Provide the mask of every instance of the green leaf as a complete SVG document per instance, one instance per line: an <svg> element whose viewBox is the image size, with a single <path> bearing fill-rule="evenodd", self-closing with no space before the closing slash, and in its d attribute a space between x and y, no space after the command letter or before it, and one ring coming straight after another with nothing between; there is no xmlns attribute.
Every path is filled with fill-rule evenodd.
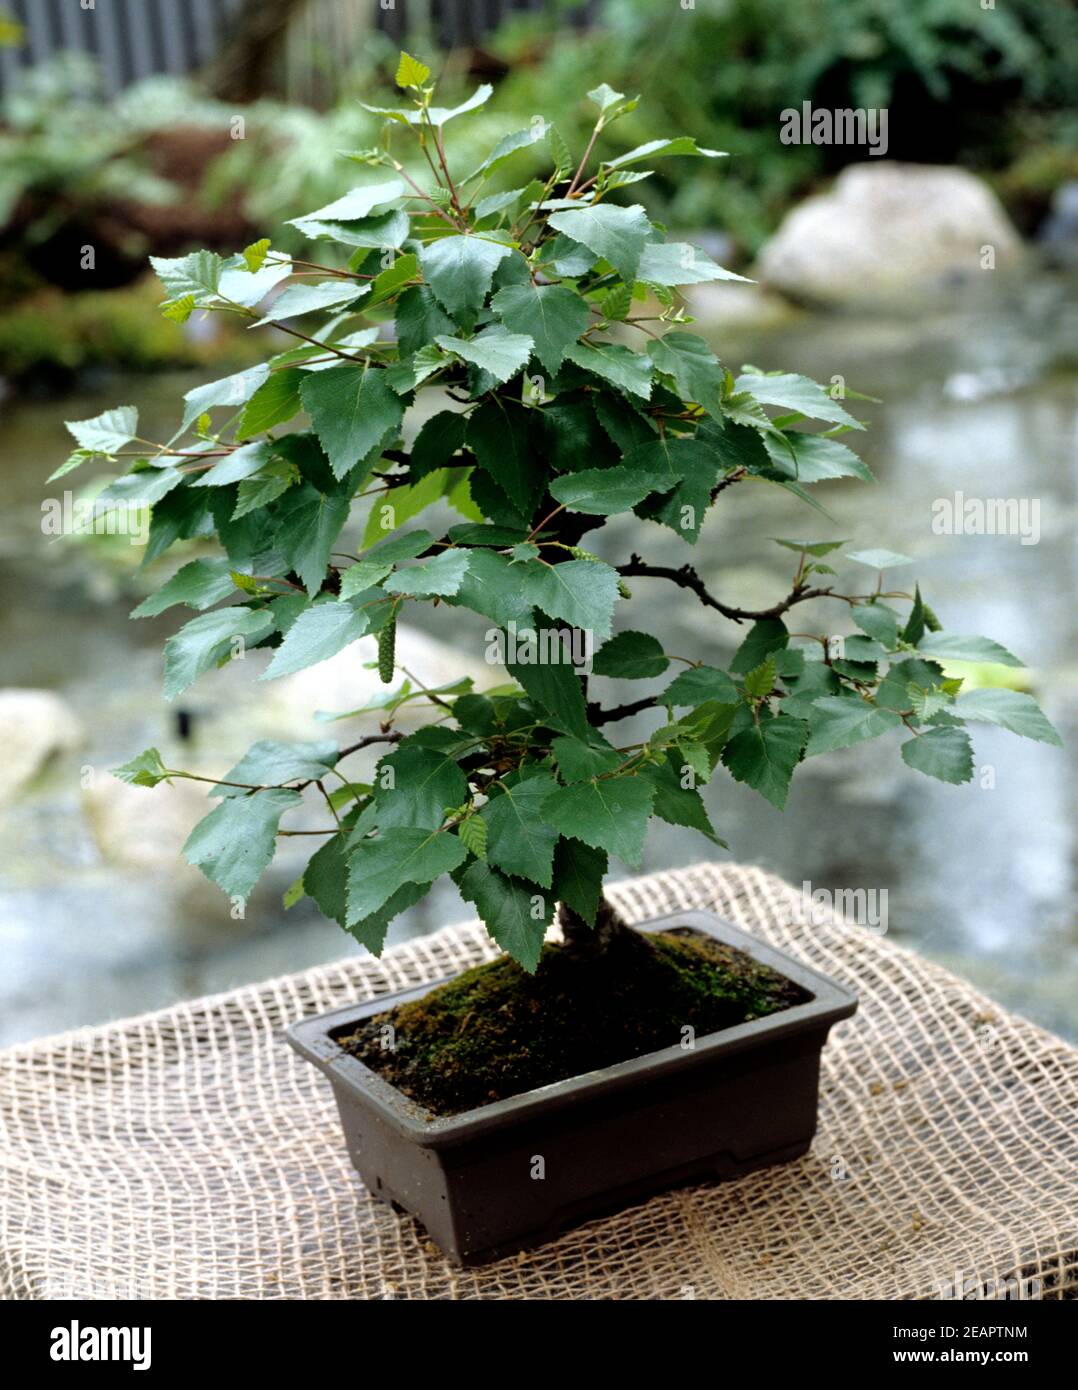
<svg viewBox="0 0 1078 1390"><path fill-rule="evenodd" d="M412 125L423 124L428 117L432 125L440 126L457 116L471 111L483 105L492 94L493 88L488 84L483 84L464 102L454 108L429 107L425 113L419 110L397 110L381 108L359 103L367 110L373 113L387 116Z"/></svg>
<svg viewBox="0 0 1078 1390"><path fill-rule="evenodd" d="M917 649L921 655L936 659L994 663L1012 667L1020 667L1023 663L1006 649L991 639L979 636L968 636L939 632L932 632L920 638Z"/></svg>
<svg viewBox="0 0 1078 1390"><path fill-rule="evenodd" d="M169 702L190 686L199 675L230 656L234 642L240 641L250 646L269 634L273 627L273 619L266 610L252 610L243 606L234 606L203 614L190 621L166 642L164 693Z"/></svg>
<svg viewBox="0 0 1078 1390"><path fill-rule="evenodd" d="M583 470L554 479L549 488L551 496L572 510L588 514L605 516L629 510L654 492L669 492L677 483L667 475L653 474L622 465L607 468Z"/></svg>
<svg viewBox="0 0 1078 1390"><path fill-rule="evenodd" d="M491 938L529 973L534 973L538 965L546 930L553 918L555 899L549 894L539 893L534 885L509 878L481 862L473 862L459 878L461 896L473 903Z"/></svg>
<svg viewBox="0 0 1078 1390"><path fill-rule="evenodd" d="M632 867L639 867L642 857L644 839L655 793L654 785L642 777L623 776L576 784L556 790L545 799L540 808L541 817L562 834L618 856Z"/></svg>
<svg viewBox="0 0 1078 1390"><path fill-rule="evenodd" d="M234 593L235 586L231 578L229 561L225 558L194 560L185 565L152 595L148 597L133 610L130 616L136 618L155 616L176 604L183 604L201 612Z"/></svg>
<svg viewBox="0 0 1078 1390"><path fill-rule="evenodd" d="M910 557L885 549L872 549L847 553L845 558L872 568L882 570L902 566L913 563Z"/></svg>
<svg viewBox="0 0 1078 1390"><path fill-rule="evenodd" d="M593 671L596 675L626 679L645 679L660 675L669 667L669 661L660 642L652 635L636 631L625 631L615 635L598 650L593 661Z"/></svg>
<svg viewBox="0 0 1078 1390"><path fill-rule="evenodd" d="M372 589L348 599L315 603L299 615L289 628L269 665L259 679L266 680L288 675L326 660L372 630L372 607L382 598L381 607L388 608L388 601L380 590Z"/></svg>
<svg viewBox="0 0 1078 1390"><path fill-rule="evenodd" d="M501 325L494 325L485 329L474 338L467 340L449 335L439 335L436 340L439 347L477 366L491 376L498 384L503 384L523 370L535 345L531 336L510 332Z"/></svg>
<svg viewBox="0 0 1078 1390"><path fill-rule="evenodd" d="M418 257L411 252L399 256L390 267L384 270L376 277L371 286L371 295L364 308L368 309L391 298L418 275Z"/></svg>
<svg viewBox="0 0 1078 1390"><path fill-rule="evenodd" d="M519 150L530 147L547 137L550 128L543 122L537 121L523 129L509 134L502 138L482 161L462 182L466 183L483 175L488 176L510 159Z"/></svg>
<svg viewBox="0 0 1078 1390"><path fill-rule="evenodd" d="M646 160L676 156L696 156L708 158L725 157L725 152L699 147L693 137L685 136L663 139L656 139L640 145L613 159L602 161L607 169L615 169Z"/></svg>
<svg viewBox="0 0 1078 1390"><path fill-rule="evenodd" d="M560 368L570 345L576 341L588 326L590 316L587 303L581 296L565 287L553 285L536 285L530 282L524 285L510 285L498 291L491 300L491 307L507 328L516 333L526 335L533 340L535 354L548 372L556 373Z"/></svg>
<svg viewBox="0 0 1078 1390"><path fill-rule="evenodd" d="M637 447L625 456L625 466L674 479L674 488L661 497L649 499L638 508L638 513L666 525L684 540L694 542L698 539L710 502L712 489L717 481L717 461L715 453L706 443L694 438L680 438L667 434Z"/></svg>
<svg viewBox="0 0 1078 1390"><path fill-rule="evenodd" d="M616 91L604 82L587 93L588 99L598 107L601 113L605 113L609 109L624 100L624 94Z"/></svg>
<svg viewBox="0 0 1078 1390"><path fill-rule="evenodd" d="M590 925L594 926L608 862L606 853L575 839L562 837L555 848L553 892L556 901L567 905Z"/></svg>
<svg viewBox="0 0 1078 1390"><path fill-rule="evenodd" d="M642 253L653 231L642 206L623 207L600 202L583 208L558 211L548 217L549 225L610 263L625 283L632 284L637 278Z"/></svg>
<svg viewBox="0 0 1078 1390"><path fill-rule="evenodd" d="M196 825L183 847L183 857L231 896L247 898L273 857L280 816L302 802L300 794L292 790L273 789L223 801Z"/></svg>
<svg viewBox="0 0 1078 1390"><path fill-rule="evenodd" d="M469 567L470 556L468 551L459 549L447 549L433 557L405 570L400 570L383 586L387 591L416 596L453 595L458 592Z"/></svg>
<svg viewBox="0 0 1078 1390"><path fill-rule="evenodd" d="M769 374L746 373L736 379L733 387L737 392L748 391L757 401L812 418L860 430L865 427L852 416L817 383L802 375L789 373Z"/></svg>
<svg viewBox="0 0 1078 1390"><path fill-rule="evenodd" d="M296 367L271 372L268 378L255 391L247 402L236 428L236 437L240 439L267 432L277 425L294 417L302 408L300 386L306 375Z"/></svg>
<svg viewBox="0 0 1078 1390"><path fill-rule="evenodd" d="M271 245L270 238L263 238L245 247L242 253L243 259L249 272L254 273L261 269Z"/></svg>
<svg viewBox="0 0 1078 1390"><path fill-rule="evenodd" d="M473 321L490 288L494 273L501 261L512 253L510 246L475 235L451 235L428 244L420 251L420 261L425 278L439 302L455 319Z"/></svg>
<svg viewBox="0 0 1078 1390"><path fill-rule="evenodd" d="M888 650L894 650L898 640L898 616L892 609L881 603L855 605L851 611L852 620L860 629Z"/></svg>
<svg viewBox="0 0 1078 1390"><path fill-rule="evenodd" d="M549 771L538 771L517 780L505 779L491 787L489 800L480 813L487 826L487 861L508 874L522 877L549 889L552 882L554 848L558 832L540 818L540 806L557 785Z"/></svg>
<svg viewBox="0 0 1078 1390"><path fill-rule="evenodd" d="M647 400L651 393L652 365L649 358L622 345L604 342L588 344L573 343L566 351L566 358L582 369L608 382L618 388Z"/></svg>
<svg viewBox="0 0 1078 1390"><path fill-rule="evenodd" d="M415 827L399 826L382 831L377 838L362 840L349 857L347 900L347 922L351 925L369 917L385 905L402 886L408 883L428 884L441 875L456 868L467 858L468 852L461 840L453 834Z"/></svg>
<svg viewBox="0 0 1078 1390"><path fill-rule="evenodd" d="M784 808L793 771L800 759L809 734L809 726L803 721L784 714L771 719L761 719L759 723L734 735L724 745L721 758L735 780L749 784L780 810Z"/></svg>
<svg viewBox="0 0 1078 1390"><path fill-rule="evenodd" d="M695 335L681 332L669 332L661 339L650 344L647 353L658 370L671 376L680 395L686 402L696 402L717 420L722 419L722 390L725 373L718 359L704 340Z"/></svg>
<svg viewBox="0 0 1078 1390"><path fill-rule="evenodd" d="M542 488L546 470L537 450L535 414L525 406L501 396L489 395L469 417L467 425L467 445L474 453L479 465L493 480L524 517L530 516Z"/></svg>
<svg viewBox="0 0 1078 1390"><path fill-rule="evenodd" d="M430 68L406 52L402 50L395 78L398 87L420 89L432 74Z"/></svg>
<svg viewBox="0 0 1078 1390"><path fill-rule="evenodd" d="M260 471L270 458L270 449L268 444L261 440L243 445L218 460L191 485L198 487L215 487L229 485L249 478Z"/></svg>
<svg viewBox="0 0 1078 1390"><path fill-rule="evenodd" d="M377 183L357 186L341 197L312 212L290 221L288 225L296 226L302 231L307 223L348 223L365 221L373 214L382 212L400 198L407 190L402 180L394 176Z"/></svg>
<svg viewBox="0 0 1078 1390"><path fill-rule="evenodd" d="M249 401L255 393L267 380L270 374L267 364L260 364L219 380L197 387L186 393L184 397L185 405L181 425L181 432L187 429L203 414L215 408L225 406L236 409Z"/></svg>
<svg viewBox="0 0 1078 1390"><path fill-rule="evenodd" d="M743 679L745 694L750 698L760 699L771 694L776 675L776 663L773 655L768 657L745 675Z"/></svg>
<svg viewBox="0 0 1078 1390"><path fill-rule="evenodd" d="M231 518L234 522L252 512L265 507L282 495L298 482L298 471L289 463L280 459L273 459L254 476L240 482L237 491L237 502Z"/></svg>
<svg viewBox="0 0 1078 1390"><path fill-rule="evenodd" d="M461 821L458 827L458 834L461 840L472 854L479 860L486 862L487 858L487 823L479 814L471 814Z"/></svg>
<svg viewBox="0 0 1078 1390"><path fill-rule="evenodd" d="M358 463L399 431L404 412L403 402L387 385L383 369L344 366L308 375L301 387L301 397L336 478L342 478Z"/></svg>
<svg viewBox="0 0 1078 1390"><path fill-rule="evenodd" d="M814 700L809 716L811 732L806 751L806 757L847 747L879 736L901 725L901 719L897 713L861 699L832 696L824 696Z"/></svg>
<svg viewBox="0 0 1078 1390"><path fill-rule="evenodd" d="M342 307L369 293L369 286L338 278L315 283L301 282L286 287L282 293L275 298L268 313L251 326L258 327L335 307Z"/></svg>
<svg viewBox="0 0 1078 1390"><path fill-rule="evenodd" d="M532 622L532 606L524 597L521 565L514 566L509 558L488 550L473 550L470 555L469 568L457 593L453 598L454 602L488 618L503 628L513 623L525 627Z"/></svg>
<svg viewBox="0 0 1078 1390"><path fill-rule="evenodd" d="M422 732L402 742L396 750L382 758L375 775L375 798L378 825L383 830L395 826L411 826L434 831L443 824L446 808L461 805L468 795L467 781L454 756L459 746L455 738L447 747L439 747L425 741Z"/></svg>
<svg viewBox="0 0 1078 1390"><path fill-rule="evenodd" d="M785 626L779 619L764 619L755 623L730 661L730 670L740 675L752 669L773 652L786 647L789 635Z"/></svg>
<svg viewBox="0 0 1078 1390"><path fill-rule="evenodd" d="M202 249L180 258L167 259L150 256L150 264L170 297L175 298L193 294L197 302L216 293L225 267L225 261L220 255Z"/></svg>
<svg viewBox="0 0 1078 1390"><path fill-rule="evenodd" d="M534 700L567 730L586 740L590 732L583 693L577 669L569 662L549 663L518 662L507 661L506 665L510 674Z"/></svg>
<svg viewBox="0 0 1078 1390"><path fill-rule="evenodd" d="M991 723L1021 736L1062 747L1060 736L1030 695L1002 688L982 688L960 693L952 708L955 715L963 719Z"/></svg>
<svg viewBox="0 0 1078 1390"><path fill-rule="evenodd" d="M875 480L871 471L853 451L837 440L824 435L792 430L780 435L776 432L765 437L764 443L774 468L779 472L804 484L844 477L856 477L868 483Z"/></svg>
<svg viewBox="0 0 1078 1390"><path fill-rule="evenodd" d="M755 282L719 265L701 249L688 243L678 242L667 243L649 242L643 248L637 270L637 279L648 284L671 287L719 281L737 281L750 284Z"/></svg>
<svg viewBox="0 0 1078 1390"><path fill-rule="evenodd" d="M308 593L313 596L320 590L326 574L329 556L348 516L350 500L347 496L334 496L323 494L308 484L292 491L282 504L281 521L277 542L287 563L300 577Z"/></svg>
<svg viewBox="0 0 1078 1390"><path fill-rule="evenodd" d="M722 703L736 703L739 698L737 689L730 677L723 670L705 665L683 670L657 699L661 704L677 706L696 706L708 700L716 700Z"/></svg>
<svg viewBox="0 0 1078 1390"><path fill-rule="evenodd" d="M105 412L98 416L84 421L66 421L65 426L82 448L88 451L112 456L135 438L138 427L138 409L134 406L121 406ZM65 471L71 471L65 464ZM59 471L53 477L61 475Z"/></svg>
<svg viewBox="0 0 1078 1390"><path fill-rule="evenodd" d="M652 784L655 790L653 814L670 824L696 830L713 840L717 839L700 794L694 787L683 787L677 765L668 757L657 763L647 764L641 772Z"/></svg>
<svg viewBox="0 0 1078 1390"><path fill-rule="evenodd" d="M583 781L615 771L622 765L622 756L600 735L594 733L587 743L575 737L564 736L553 739L552 748L562 780L567 783Z"/></svg>
<svg viewBox="0 0 1078 1390"><path fill-rule="evenodd" d="M173 774L165 766L158 750L152 747L147 749L128 762L119 767L112 769L112 776L132 786L155 787L162 781L168 781Z"/></svg>
<svg viewBox="0 0 1078 1390"><path fill-rule="evenodd" d="M524 594L527 600L554 619L560 619L574 627L588 629L602 640L610 635L613 610L619 596L617 571L602 562L583 560L572 560L551 565L533 562L524 567Z"/></svg>
<svg viewBox="0 0 1078 1390"><path fill-rule="evenodd" d="M911 767L944 782L957 785L969 781L973 774L973 751L968 735L961 729L954 727L933 727L902 744L900 751L904 762Z"/></svg>
<svg viewBox="0 0 1078 1390"><path fill-rule="evenodd" d="M409 357L431 343L438 334L456 332L456 325L440 308L427 284L406 289L400 296L396 304L395 323L400 357Z"/></svg>
<svg viewBox="0 0 1078 1390"><path fill-rule="evenodd" d="M260 740L252 745L244 756L224 775L223 782L243 784L247 786L273 786L295 780L319 780L333 768L339 756L339 748L334 740L325 740L303 743L287 743L270 740ZM228 797L245 796L247 792L242 787L219 785L209 791L210 797Z"/></svg>

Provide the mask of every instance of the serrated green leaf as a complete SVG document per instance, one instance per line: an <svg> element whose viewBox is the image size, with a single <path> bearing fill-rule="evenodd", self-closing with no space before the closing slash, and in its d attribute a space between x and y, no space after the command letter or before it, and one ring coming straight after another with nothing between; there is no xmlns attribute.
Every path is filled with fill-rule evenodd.
<svg viewBox="0 0 1078 1390"><path fill-rule="evenodd" d="M546 930L553 918L555 900L551 894L542 892L533 884L508 877L482 862L473 862L460 877L459 886L462 896L473 903L491 938L529 973L534 973L538 965Z"/></svg>
<svg viewBox="0 0 1078 1390"><path fill-rule="evenodd" d="M983 688L960 693L953 707L953 713L962 719L991 723L1021 736L1062 747L1062 739L1030 695L1002 688Z"/></svg>
<svg viewBox="0 0 1078 1390"><path fill-rule="evenodd" d="M97 453L112 456L135 438L138 427L138 409L134 406L122 406L107 411L94 418L82 421L66 421L65 426L82 448L90 453ZM60 476L59 470L54 476ZM64 471L71 471L65 466Z"/></svg>
<svg viewBox="0 0 1078 1390"><path fill-rule="evenodd" d="M616 855L633 867L640 867L644 839L655 793L655 787L643 777L622 776L575 784L555 790L541 803L540 812L543 819L561 834Z"/></svg>
<svg viewBox="0 0 1078 1390"><path fill-rule="evenodd" d="M268 680L295 673L331 657L373 629L375 608L388 609L389 602L379 589L365 591L349 599L315 603L300 614L289 628L269 665L259 679Z"/></svg>
<svg viewBox="0 0 1078 1390"><path fill-rule="evenodd" d="M626 631L617 634L606 642L597 652L593 660L593 672L598 675L626 679L645 679L661 675L669 667L669 660L657 638L649 634L635 631Z"/></svg>
<svg viewBox="0 0 1078 1390"><path fill-rule="evenodd" d="M843 748L877 737L901 725L899 714L861 699L825 696L815 699L808 714L811 730L806 756Z"/></svg>
<svg viewBox="0 0 1078 1390"><path fill-rule="evenodd" d="M496 293L491 300L491 307L507 328L518 334L526 335L533 341L535 354L548 372L555 373L560 369L567 350L587 328L590 316L587 303L582 297L564 286L534 284L530 283L507 286Z"/></svg>
<svg viewBox="0 0 1078 1390"><path fill-rule="evenodd" d="M973 774L973 753L969 737L960 727L934 727L903 743L900 750L903 760L909 766L939 780L956 785L969 781Z"/></svg>
<svg viewBox="0 0 1078 1390"><path fill-rule="evenodd" d="M202 614L189 622L166 642L164 692L166 700L170 701L191 685L198 676L230 655L235 642L252 645L269 634L273 627L273 619L266 610L253 610L240 605Z"/></svg>
<svg viewBox="0 0 1078 1390"><path fill-rule="evenodd" d="M397 87L419 89L425 84L431 75L431 71L429 67L402 50L395 77Z"/></svg>
<svg viewBox="0 0 1078 1390"><path fill-rule="evenodd" d="M799 761L809 735L809 727L804 721L780 714L735 734L724 745L721 756L724 764L734 778L754 788L780 810L784 808L793 771Z"/></svg>
<svg viewBox="0 0 1078 1390"><path fill-rule="evenodd" d="M472 339L463 339L449 335L439 335L436 340L439 347L475 365L488 374L499 384L504 384L524 368L535 346L534 340L526 334L511 333L503 325L494 325L485 329Z"/></svg>
<svg viewBox="0 0 1078 1390"><path fill-rule="evenodd" d="M420 252L420 261L425 279L439 302L448 313L462 322L472 323L490 288L494 273L503 259L513 254L510 246L476 235L452 235L427 244Z"/></svg>
<svg viewBox="0 0 1078 1390"><path fill-rule="evenodd" d="M961 635L942 632L930 632L919 639L917 645L920 654L933 659L994 663L1012 667L1020 667L1023 663L1006 649L991 639L979 636Z"/></svg>
<svg viewBox="0 0 1078 1390"><path fill-rule="evenodd" d="M509 874L526 879L548 889L552 882L554 846L557 840L557 832L539 816L540 806L557 785L549 772L540 771L516 780L504 780L491 789L490 799L480 813L487 826L487 858L490 864Z"/></svg>
<svg viewBox="0 0 1078 1390"><path fill-rule="evenodd" d="M156 787L161 781L168 781L173 774L164 764L159 751L154 747L150 747L128 762L112 770L112 775L121 781L133 786Z"/></svg>
<svg viewBox="0 0 1078 1390"><path fill-rule="evenodd" d="M479 860L486 862L487 858L487 842L488 838L486 821L479 814L471 814L461 821L458 827L458 835L469 851Z"/></svg>
<svg viewBox="0 0 1078 1390"><path fill-rule="evenodd" d="M612 204L600 203L577 209L562 210L551 214L548 219L549 225L569 238L610 262L624 282L631 284L637 279L641 256L653 230L642 206L620 207Z"/></svg>
<svg viewBox="0 0 1078 1390"><path fill-rule="evenodd" d="M404 415L404 404L387 383L383 369L343 366L307 375L300 388L301 398L328 458L335 477L342 478L355 466L397 433Z"/></svg>
<svg viewBox="0 0 1078 1390"><path fill-rule="evenodd" d="M735 703L739 698L737 689L729 675L720 669L705 665L701 665L681 672L658 698L661 704L676 706L696 706L710 700L716 700L722 703Z"/></svg>
<svg viewBox="0 0 1078 1390"><path fill-rule="evenodd" d="M224 800L195 826L182 849L183 857L231 896L247 897L272 859L280 820L285 812L300 804L302 798L296 791L273 789Z"/></svg>
<svg viewBox="0 0 1078 1390"><path fill-rule="evenodd" d="M467 857L468 851L458 837L450 833L398 825L383 831L375 839L364 839L355 847L349 858L346 919L350 926L371 916L384 907L402 886L409 883L426 884L458 867Z"/></svg>
<svg viewBox="0 0 1078 1390"><path fill-rule="evenodd" d="M271 740L261 740L251 745L247 752L223 777L222 783L243 784L239 786L218 785L210 790L210 797L231 797L247 795L243 787L260 786L274 786L295 780L318 780L327 774L335 765L339 755L338 745L332 739L303 743L287 743Z"/></svg>

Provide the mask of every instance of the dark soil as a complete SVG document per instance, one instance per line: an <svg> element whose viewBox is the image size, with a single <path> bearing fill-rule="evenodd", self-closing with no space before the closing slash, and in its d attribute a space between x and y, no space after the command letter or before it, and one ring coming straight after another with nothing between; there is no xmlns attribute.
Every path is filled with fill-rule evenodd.
<svg viewBox="0 0 1078 1390"><path fill-rule="evenodd" d="M810 998L795 984L742 952L688 928L660 933L619 932L605 952L583 958L558 945L545 946L537 972L530 976L507 956L472 969L421 998L369 1018L356 1032L337 1041L404 1094L438 1115L452 1115L682 1042L686 1026L697 1038L784 1009ZM386 1025L392 1025L394 1048L386 1047Z"/></svg>

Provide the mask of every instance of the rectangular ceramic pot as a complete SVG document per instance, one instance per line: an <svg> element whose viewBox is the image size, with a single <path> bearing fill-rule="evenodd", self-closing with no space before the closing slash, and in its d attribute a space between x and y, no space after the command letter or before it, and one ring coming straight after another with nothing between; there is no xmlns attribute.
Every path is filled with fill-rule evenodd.
<svg viewBox="0 0 1078 1390"><path fill-rule="evenodd" d="M642 931L689 927L739 949L790 979L812 997L794 1007L696 1039L691 1050L676 1045L449 1117L439 1118L408 1098L337 1044L363 1020L435 989L441 980L300 1021L287 1031L290 1045L321 1069L332 1083L350 1155L370 1193L416 1216L445 1254L465 1266L484 1263L549 1239L563 1228L682 1182L728 1179L805 1154L816 1129L819 1058L831 1026L857 1009L854 993L706 911L683 911L640 925Z"/></svg>

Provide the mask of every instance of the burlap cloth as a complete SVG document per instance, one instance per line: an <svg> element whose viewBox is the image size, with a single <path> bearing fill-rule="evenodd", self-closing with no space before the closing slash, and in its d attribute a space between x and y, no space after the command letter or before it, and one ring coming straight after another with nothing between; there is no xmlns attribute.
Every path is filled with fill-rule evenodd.
<svg viewBox="0 0 1078 1390"><path fill-rule="evenodd" d="M738 1180L670 1192L575 1230L537 1251L468 1273L453 1269L408 1218L369 1198L347 1159L329 1084L282 1041L281 1027L299 1016L443 975L494 954L484 932L475 923L453 927L389 951L382 961L358 957L98 1029L74 1032L0 1052L0 1294L7 1297L648 1299L937 1297L956 1281L998 1295L1008 1288L1056 1298L1078 1294L1078 1051L995 1006L952 975L868 931L833 920L807 927L792 921L793 890L757 868L705 865L617 885L610 896L637 921L683 906L707 906L859 990L860 1012L836 1028L824 1053L818 1137L806 1158Z"/></svg>

